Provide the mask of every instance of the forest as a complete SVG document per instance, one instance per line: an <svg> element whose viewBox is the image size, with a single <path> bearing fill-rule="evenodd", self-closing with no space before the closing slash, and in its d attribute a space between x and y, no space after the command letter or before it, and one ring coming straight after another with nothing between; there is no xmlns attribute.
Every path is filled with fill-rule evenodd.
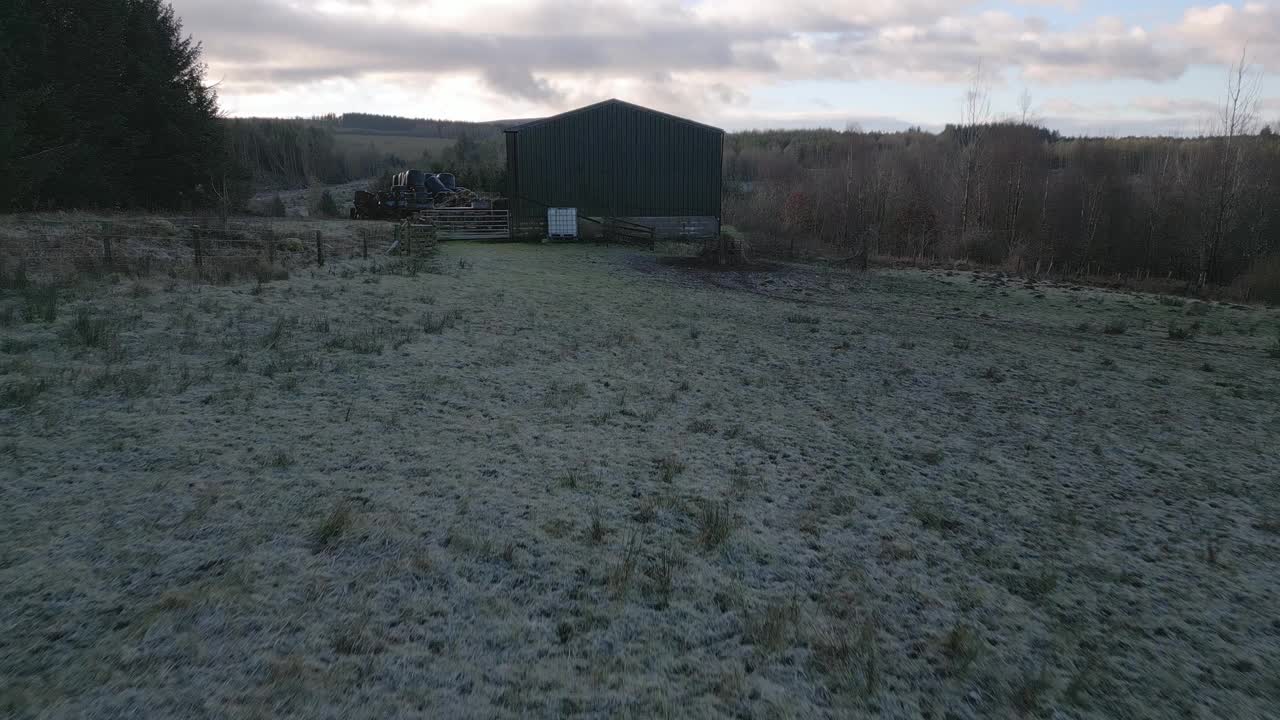
<svg viewBox="0 0 1280 720"><path fill-rule="evenodd" d="M363 178L389 176L402 168L417 167L435 172L446 171L456 173L473 191L502 192L505 174L505 150L500 133L481 123L451 123L452 144L434 155L426 151L416 157L403 157L378 150L373 135L368 144L342 148L335 141L335 124L345 123L346 115L330 119L276 119L260 118L228 119L224 121L230 165L238 170L238 186L258 188L294 188L317 184L339 184ZM467 130L478 130L479 139Z"/></svg>
<svg viewBox="0 0 1280 720"><path fill-rule="evenodd" d="M1260 80L1243 61L1233 68L1212 131L1197 137L1068 138L1025 119L992 121L985 89L977 84L967 92L961 122L935 134L914 130L897 133L822 130L745 132L727 135L724 154L725 222L746 233L760 252L922 262L961 260L1002 267L1012 272L1108 276L1167 289L1200 289L1236 285L1234 296L1280 302L1280 136L1257 118Z"/></svg>
<svg viewBox="0 0 1280 720"><path fill-rule="evenodd" d="M160 0L6 0L0 4L0 206L15 209L89 207L153 208L210 205L221 202L235 172L228 164L214 91L206 84L198 44L184 33L170 5Z"/></svg>

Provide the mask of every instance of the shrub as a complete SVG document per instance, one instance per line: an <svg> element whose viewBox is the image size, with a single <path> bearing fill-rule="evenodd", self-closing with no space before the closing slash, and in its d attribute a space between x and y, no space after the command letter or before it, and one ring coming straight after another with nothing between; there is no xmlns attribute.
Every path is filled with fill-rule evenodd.
<svg viewBox="0 0 1280 720"><path fill-rule="evenodd" d="M269 207L268 214L275 217L285 217L287 213L286 207L280 195L277 193L273 198Z"/></svg>
<svg viewBox="0 0 1280 720"><path fill-rule="evenodd" d="M326 217L335 217L339 215L339 210L333 197L330 191L326 189L321 194L315 211L320 215Z"/></svg>
<svg viewBox="0 0 1280 720"><path fill-rule="evenodd" d="M1182 326L1176 323L1171 323L1168 328L1168 337L1173 340L1179 340L1179 341L1191 339L1195 334L1195 328Z"/></svg>
<svg viewBox="0 0 1280 720"><path fill-rule="evenodd" d="M1111 335L1120 335L1126 333L1129 325L1123 320L1117 320L1119 319L1107 322L1103 329L1104 333Z"/></svg>

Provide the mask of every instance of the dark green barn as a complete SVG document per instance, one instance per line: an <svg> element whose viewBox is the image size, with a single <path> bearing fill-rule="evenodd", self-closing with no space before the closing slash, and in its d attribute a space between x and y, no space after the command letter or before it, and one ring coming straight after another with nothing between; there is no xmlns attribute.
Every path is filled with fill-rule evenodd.
<svg viewBox="0 0 1280 720"><path fill-rule="evenodd" d="M544 233L548 207L575 207L581 217L622 219L652 227L658 237L684 236L697 238L718 235L721 212L721 182L724 130L614 99L506 129L508 193L511 202L513 235Z"/></svg>

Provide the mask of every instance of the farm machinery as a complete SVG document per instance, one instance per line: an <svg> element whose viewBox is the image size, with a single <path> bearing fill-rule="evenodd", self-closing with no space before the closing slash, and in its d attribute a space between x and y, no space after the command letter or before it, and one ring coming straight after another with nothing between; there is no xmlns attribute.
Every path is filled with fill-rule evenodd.
<svg viewBox="0 0 1280 720"><path fill-rule="evenodd" d="M401 219L422 211L449 208L491 208L491 201L481 199L473 192L457 184L456 177L450 173L433 174L420 170L407 170L394 175L391 190L376 192L356 191L350 214L351 219Z"/></svg>

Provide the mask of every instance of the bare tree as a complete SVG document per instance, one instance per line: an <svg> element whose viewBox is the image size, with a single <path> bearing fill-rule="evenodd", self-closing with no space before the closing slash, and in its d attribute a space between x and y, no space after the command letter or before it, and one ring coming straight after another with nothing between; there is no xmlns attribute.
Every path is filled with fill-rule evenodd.
<svg viewBox="0 0 1280 720"><path fill-rule="evenodd" d="M1032 114L1033 100L1030 90L1024 87L1019 97L1018 107L1020 112L1020 123L1024 125L1035 123L1035 119Z"/></svg>
<svg viewBox="0 0 1280 720"><path fill-rule="evenodd" d="M983 64L980 60L972 72L962 103L960 134L962 149L960 156L961 167L960 180L960 212L958 232L958 239L963 240L969 229L976 190L974 181L979 175L983 135L990 120L990 82L985 72Z"/></svg>
<svg viewBox="0 0 1280 720"><path fill-rule="evenodd" d="M1246 188L1245 175L1242 171L1247 158L1248 137L1254 133L1258 122L1258 108L1261 91L1261 72L1250 65L1247 46L1242 49L1239 62L1232 65L1228 73L1224 99L1218 115L1217 140L1220 146L1215 181L1216 187L1214 201L1209 208L1210 217L1205 235L1201 243L1199 284L1202 288L1215 275L1224 240L1238 220L1238 213Z"/></svg>

